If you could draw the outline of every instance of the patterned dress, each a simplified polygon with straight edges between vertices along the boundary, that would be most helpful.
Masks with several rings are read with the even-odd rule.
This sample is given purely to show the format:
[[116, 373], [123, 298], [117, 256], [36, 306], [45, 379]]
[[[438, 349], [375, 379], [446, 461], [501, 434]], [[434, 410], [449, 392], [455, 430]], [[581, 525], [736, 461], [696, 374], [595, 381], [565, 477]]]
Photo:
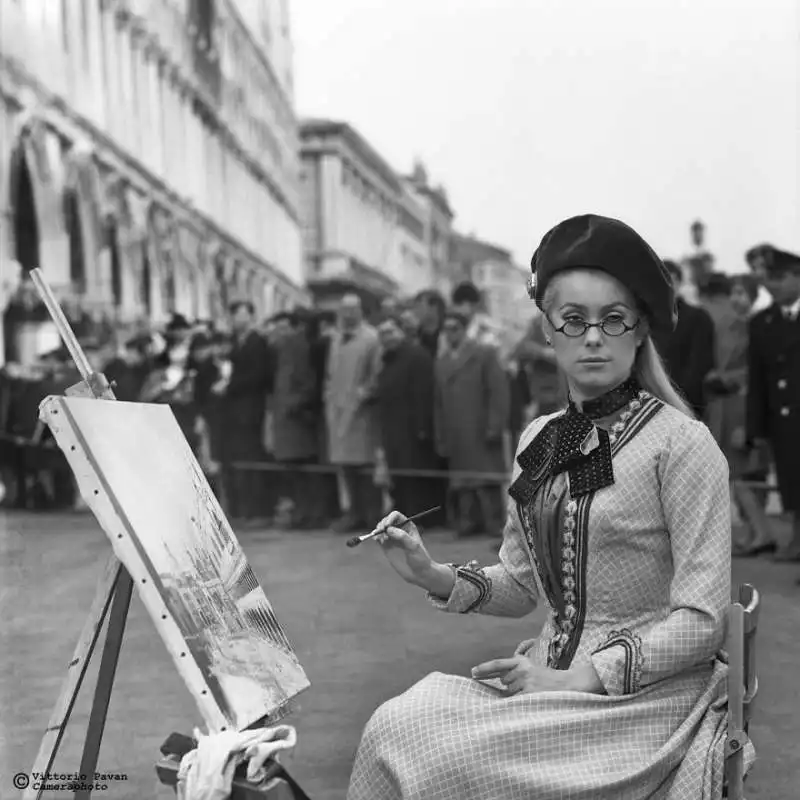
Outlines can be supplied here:
[[[727, 463], [706, 426], [637, 389], [627, 404], [595, 420], [589, 438], [568, 426], [561, 435], [549, 436], [564, 411], [535, 420], [521, 436], [500, 560], [495, 566], [451, 565], [457, 578], [449, 599], [428, 597], [441, 611], [522, 617], [544, 602], [551, 611], [540, 635], [516, 648], [538, 664], [561, 670], [591, 661], [605, 689], [605, 694], [564, 691], [510, 695], [498, 684], [435, 672], [377, 709], [365, 728], [350, 783], [348, 800], [640, 800], [717, 800], [722, 794], [726, 724], [726, 664], [722, 649], [730, 589], [730, 530]], [[547, 470], [571, 436], [584, 451], [595, 450], [582, 469]], [[754, 757], [751, 746], [745, 754], [748, 768]]]

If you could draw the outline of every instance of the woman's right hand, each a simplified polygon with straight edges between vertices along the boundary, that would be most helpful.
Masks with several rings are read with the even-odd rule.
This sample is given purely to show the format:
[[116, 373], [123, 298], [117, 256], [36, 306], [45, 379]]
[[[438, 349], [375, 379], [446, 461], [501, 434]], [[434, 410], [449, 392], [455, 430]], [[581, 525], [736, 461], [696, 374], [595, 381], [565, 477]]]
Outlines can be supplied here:
[[375, 537], [383, 550], [390, 564], [403, 580], [413, 585], [420, 586], [426, 585], [435, 563], [427, 551], [417, 528], [412, 522], [400, 527], [407, 517], [397, 511], [391, 511], [376, 527], [385, 531]]

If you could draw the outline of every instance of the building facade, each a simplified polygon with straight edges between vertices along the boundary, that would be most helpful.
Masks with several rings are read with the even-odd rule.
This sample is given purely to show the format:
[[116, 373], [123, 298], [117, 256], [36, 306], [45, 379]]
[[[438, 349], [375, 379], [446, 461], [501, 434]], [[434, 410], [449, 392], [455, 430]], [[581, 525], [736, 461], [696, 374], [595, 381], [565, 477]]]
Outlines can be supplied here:
[[[263, 314], [304, 300], [297, 127], [291, 92], [291, 52], [284, 0], [258, 0], [257, 7], [270, 10], [276, 35], [271, 48], [252, 29], [252, 3], [209, 0], [0, 0], [0, 279], [7, 313], [19, 292], [12, 291], [24, 269], [40, 266], [57, 296], [91, 314], [108, 316], [119, 324], [162, 321], [173, 311], [191, 318], [221, 318], [232, 299], [251, 299]], [[14, 341], [5, 341], [0, 357], [14, 357]], [[6, 323], [5, 338], [14, 336]]]
[[332, 303], [346, 291], [358, 291], [372, 309], [385, 297], [410, 295], [435, 285], [435, 264], [443, 258], [441, 241], [436, 204], [407, 179], [401, 178], [374, 148], [349, 124], [329, 120], [308, 120], [301, 124], [301, 144], [304, 232], [308, 284], [321, 305]]
[[472, 281], [482, 293], [485, 312], [497, 326], [497, 333], [502, 343], [502, 348], [506, 353], [524, 336], [534, 312], [533, 303], [527, 293], [527, 279], [530, 271], [515, 264], [509, 251], [472, 236], [453, 234], [451, 238], [451, 254], [452, 260], [451, 273], [456, 281]]
[[405, 184], [424, 211], [425, 246], [428, 253], [430, 267], [430, 279], [428, 286], [441, 292], [445, 297], [449, 297], [450, 293], [457, 282], [457, 276], [452, 273], [452, 243], [454, 214], [450, 206], [445, 189], [441, 186], [431, 186], [426, 168], [418, 160], [411, 175], [404, 179]]

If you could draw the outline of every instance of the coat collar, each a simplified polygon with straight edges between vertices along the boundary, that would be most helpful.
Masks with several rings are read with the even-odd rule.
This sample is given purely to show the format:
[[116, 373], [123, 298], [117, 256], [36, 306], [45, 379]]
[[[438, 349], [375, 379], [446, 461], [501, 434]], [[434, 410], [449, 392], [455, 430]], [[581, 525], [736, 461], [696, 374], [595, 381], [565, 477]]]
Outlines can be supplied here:
[[462, 369], [475, 357], [478, 352], [478, 347], [476, 343], [470, 339], [466, 339], [458, 351], [454, 354], [448, 349], [441, 358], [441, 366], [445, 379], [449, 379]]

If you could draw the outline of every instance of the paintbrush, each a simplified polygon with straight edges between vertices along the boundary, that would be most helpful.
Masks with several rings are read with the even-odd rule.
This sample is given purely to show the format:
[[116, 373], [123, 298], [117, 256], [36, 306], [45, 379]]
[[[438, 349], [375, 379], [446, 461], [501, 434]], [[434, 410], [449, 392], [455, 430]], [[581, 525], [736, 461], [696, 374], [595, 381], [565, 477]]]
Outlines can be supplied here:
[[[348, 547], [355, 547], [381, 533], [385, 532], [385, 528], [378, 527], [370, 533], [350, 538], [346, 543]], [[442, 506], [436, 506], [412, 516], [392, 527], [396, 527], [401, 528], [407, 524], [419, 520], [440, 510]]]

